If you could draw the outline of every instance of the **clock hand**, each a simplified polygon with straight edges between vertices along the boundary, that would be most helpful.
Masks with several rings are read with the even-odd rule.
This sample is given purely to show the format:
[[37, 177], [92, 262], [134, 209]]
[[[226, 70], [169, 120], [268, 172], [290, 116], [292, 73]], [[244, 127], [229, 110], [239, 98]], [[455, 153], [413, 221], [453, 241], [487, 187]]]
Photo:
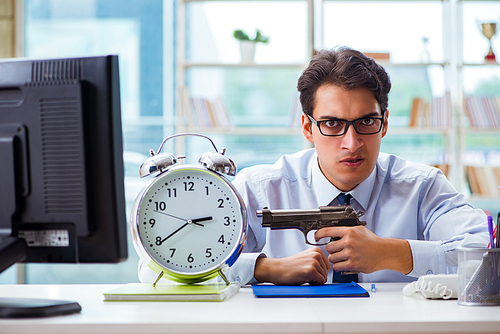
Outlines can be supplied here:
[[186, 219], [179, 217], [163, 212], [155, 210], [154, 211], [154, 212], [162, 214], [173, 218], [178, 219], [183, 221], [188, 222], [188, 219]]
[[160, 245], [165, 241], [184, 228], [190, 224], [195, 224], [203, 227], [204, 225], [197, 223], [200, 221], [205, 221], [214, 219], [210, 216], [196, 219], [190, 220], [188, 220], [180, 218], [167, 214], [164, 215], [172, 216], [172, 217], [186, 221], [186, 223], [173, 232], [168, 236], [162, 240], [160, 241]]
[[162, 214], [170, 217], [184, 221], [190, 224], [195, 224], [203, 227], [204, 225], [197, 223], [203, 221], [211, 220], [214, 219], [210, 216], [196, 219], [190, 220], [175, 216], [164, 212], [158, 211], [155, 210], [154, 212]]
[[162, 214], [170, 217], [184, 221], [189, 223], [193, 223], [200, 226], [204, 226], [201, 224], [197, 224], [197, 222], [199, 222], [214, 219], [210, 216], [196, 219], [191, 220], [183, 218], [176, 216], [163, 212], [155, 210], [154, 212]]
[[191, 223], [201, 226], [205, 226], [201, 224], [198, 224], [198, 222], [211, 220], [213, 219], [212, 216], [207, 216], [209, 217], [205, 217], [191, 220]]
[[162, 240], [160, 241], [160, 245], [175, 234], [184, 228], [189, 225], [189, 222], [186, 222], [186, 223], [173, 232], [168, 236]]

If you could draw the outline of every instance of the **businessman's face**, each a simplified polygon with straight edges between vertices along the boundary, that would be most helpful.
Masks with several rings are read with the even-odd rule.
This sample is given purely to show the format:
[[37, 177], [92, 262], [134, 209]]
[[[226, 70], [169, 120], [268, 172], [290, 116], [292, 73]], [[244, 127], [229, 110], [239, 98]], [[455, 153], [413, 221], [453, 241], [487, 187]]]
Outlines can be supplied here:
[[[351, 124], [346, 133], [339, 136], [326, 136], [321, 133], [319, 127], [312, 122], [306, 115], [302, 115], [302, 130], [307, 140], [314, 144], [317, 152], [319, 165], [326, 178], [341, 191], [350, 191], [369, 176], [375, 167], [380, 148], [381, 140], [387, 132], [388, 119], [388, 111], [385, 111], [381, 131], [374, 134], [358, 134]], [[359, 132], [376, 132], [380, 127], [375, 126], [375, 131], [365, 131], [362, 127], [379, 121], [373, 118], [382, 117], [379, 104], [371, 91], [366, 88], [359, 88], [352, 90], [347, 90], [331, 84], [326, 84], [319, 87], [316, 93], [315, 102], [312, 118], [317, 121], [330, 120], [322, 125], [323, 132], [331, 131], [342, 120], [351, 121], [361, 119], [357, 123]]]

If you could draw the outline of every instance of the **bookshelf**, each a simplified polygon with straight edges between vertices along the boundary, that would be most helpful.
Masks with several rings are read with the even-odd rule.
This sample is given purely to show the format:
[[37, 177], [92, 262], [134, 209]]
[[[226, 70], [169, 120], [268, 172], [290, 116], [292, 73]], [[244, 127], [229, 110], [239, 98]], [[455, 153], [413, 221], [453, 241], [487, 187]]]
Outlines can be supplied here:
[[[258, 163], [273, 163], [281, 154], [294, 152], [309, 145], [300, 132], [300, 115], [295, 85], [298, 77], [307, 64], [313, 52], [313, 0], [269, 1], [221, 1], [180, 0], [176, 2], [177, 20], [176, 89], [177, 93], [176, 114], [176, 132], [200, 132], [211, 136], [219, 146], [227, 148], [228, 155], [237, 163], [239, 169]], [[268, 45], [257, 45], [254, 62], [241, 62], [238, 42], [231, 37], [234, 29], [242, 29], [250, 34], [258, 28], [272, 40]], [[178, 141], [174, 150], [196, 156], [195, 144], [184, 141]], [[286, 7], [296, 20], [280, 19], [281, 26], [275, 27], [276, 14]], [[217, 20], [217, 13], [229, 13]], [[253, 15], [255, 22], [249, 22], [248, 17]], [[207, 122], [207, 114], [213, 116], [208, 118], [217, 121]], [[289, 42], [290, 34], [295, 36], [293, 42]], [[218, 123], [219, 117], [226, 120]]]
[[[500, 80], [500, 64], [485, 61], [484, 57], [488, 49], [487, 39], [481, 34], [478, 23], [492, 20], [499, 21], [500, 1], [494, 1], [456, 0], [456, 33], [457, 56], [456, 65], [457, 79], [455, 88], [457, 92], [457, 99], [462, 102], [457, 105], [458, 122], [456, 126], [459, 140], [459, 160], [458, 165], [463, 171], [464, 176], [462, 186], [469, 189], [471, 203], [495, 215], [500, 209], [498, 186], [500, 182], [498, 171], [500, 164], [500, 159], [495, 158], [500, 150], [500, 110], [496, 103], [500, 96], [500, 85], [495, 85], [495, 81]], [[500, 47], [497, 33], [496, 39], [492, 40], [498, 63]]]
[[[468, 89], [469, 77], [482, 79], [481, 75], [500, 78], [500, 64], [484, 64], [482, 52], [486, 52], [486, 39], [479, 34], [469, 37], [471, 26], [470, 8], [479, 7], [475, 12], [484, 12], [483, 3], [493, 7], [493, 12], [500, 12], [500, 1], [450, 0], [407, 1], [403, 0], [380, 1], [366, 0], [314, 0], [268, 1], [180, 0], [177, 5], [177, 35], [176, 86], [184, 91], [183, 103], [176, 103], [176, 131], [200, 131], [216, 136], [224, 141], [246, 142], [271, 137], [269, 143], [281, 142], [265, 162], [273, 162], [278, 155], [297, 151], [302, 143], [300, 129], [289, 120], [296, 111], [293, 103], [296, 80], [306, 66], [314, 50], [337, 45], [347, 45], [382, 58], [376, 58], [389, 72], [394, 86], [389, 100], [390, 122], [389, 131], [382, 144], [382, 151], [397, 154], [412, 161], [443, 167], [450, 180], [458, 190], [468, 195], [479, 207], [486, 202], [491, 205], [498, 196], [495, 192], [487, 195], [471, 191], [467, 171], [479, 147], [487, 140], [490, 152], [500, 152], [500, 112], [494, 126], [471, 126], [471, 118], [481, 111], [467, 109], [467, 99], [480, 101], [476, 105], [497, 100], [497, 96], [476, 94]], [[199, 32], [204, 30], [222, 31], [210, 26], [210, 13], [227, 7], [236, 18], [231, 17], [226, 30], [241, 28], [236, 22], [243, 21], [240, 17], [252, 6], [266, 11], [300, 13], [300, 19], [288, 22], [285, 16], [274, 16], [272, 20], [280, 22], [281, 30], [289, 29], [301, 37], [292, 43], [281, 44], [282, 35], [272, 32], [265, 19], [265, 13], [255, 18], [255, 26], [271, 37], [269, 46], [259, 47], [254, 63], [241, 63], [233, 40], [232, 50], [200, 52], [207, 43], [217, 45], [217, 36], [208, 38]], [[186, 121], [187, 101], [192, 98], [222, 99], [229, 123], [225, 126], [197, 126]], [[285, 50], [283, 57], [269, 59], [259, 56], [280, 51], [265, 49], [278, 46]], [[500, 158], [489, 157], [487, 168], [500, 166]], [[276, 87], [286, 95], [265, 96], [264, 90], [276, 92]], [[261, 100], [271, 104], [274, 99], [281, 101], [272, 107], [259, 105], [256, 101]], [[492, 45], [500, 62], [500, 39]], [[207, 26], [203, 27], [198, 15], [204, 11]], [[223, 88], [221, 82], [230, 77], [234, 79]], [[422, 103], [421, 110], [414, 105], [418, 99]], [[228, 93], [230, 85], [241, 87]], [[483, 45], [476, 47], [474, 43], [482, 39]], [[470, 48], [476, 48], [476, 53], [469, 56]], [[357, 13], [355, 19], [344, 13]], [[275, 78], [271, 85], [266, 81], [270, 77]], [[201, 83], [211, 81], [208, 88]], [[253, 80], [257, 83], [253, 86], [247, 83]], [[235, 145], [236, 151], [244, 146]], [[411, 30], [404, 27], [420, 27]], [[494, 210], [500, 210], [499, 203]], [[300, 55], [294, 58], [290, 54]]]

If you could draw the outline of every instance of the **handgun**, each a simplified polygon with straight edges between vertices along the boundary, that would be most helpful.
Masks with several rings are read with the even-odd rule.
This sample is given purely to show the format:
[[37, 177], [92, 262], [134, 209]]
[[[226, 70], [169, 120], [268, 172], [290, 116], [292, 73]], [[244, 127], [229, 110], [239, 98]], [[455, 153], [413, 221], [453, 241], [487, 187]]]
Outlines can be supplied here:
[[[257, 210], [257, 217], [262, 217], [262, 227], [268, 227], [272, 230], [294, 228], [300, 230], [304, 235], [306, 243], [310, 245], [317, 246], [325, 245], [328, 243], [311, 243], [308, 239], [308, 233], [314, 230], [318, 230], [325, 227], [340, 226], [348, 226], [367, 225], [358, 219], [365, 213], [359, 211], [357, 212], [349, 205], [344, 206], [321, 206], [317, 209], [303, 210], [305, 209], [279, 210], [271, 210], [265, 207], [261, 210]], [[331, 238], [331, 241], [338, 240], [338, 238]]]

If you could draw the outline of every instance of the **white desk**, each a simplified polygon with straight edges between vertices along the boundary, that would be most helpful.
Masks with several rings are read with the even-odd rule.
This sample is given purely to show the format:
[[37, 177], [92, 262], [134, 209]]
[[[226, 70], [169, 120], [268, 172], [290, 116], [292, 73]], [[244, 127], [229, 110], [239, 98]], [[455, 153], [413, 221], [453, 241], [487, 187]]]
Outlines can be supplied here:
[[[27, 297], [77, 300], [82, 307], [82, 312], [78, 314], [46, 318], [30, 319], [0, 319], [0, 333], [186, 333], [444, 333], [500, 333], [500, 306], [467, 307], [457, 305], [457, 300], [428, 300], [417, 294], [411, 297], [404, 296], [401, 291], [405, 284], [378, 283], [376, 292], [368, 298], [259, 299], [254, 297], [251, 288], [243, 287], [238, 294], [223, 302], [205, 303], [197, 302], [104, 302], [102, 293], [118, 285], [0, 285], [0, 297]], [[369, 291], [370, 284], [360, 284]]]

